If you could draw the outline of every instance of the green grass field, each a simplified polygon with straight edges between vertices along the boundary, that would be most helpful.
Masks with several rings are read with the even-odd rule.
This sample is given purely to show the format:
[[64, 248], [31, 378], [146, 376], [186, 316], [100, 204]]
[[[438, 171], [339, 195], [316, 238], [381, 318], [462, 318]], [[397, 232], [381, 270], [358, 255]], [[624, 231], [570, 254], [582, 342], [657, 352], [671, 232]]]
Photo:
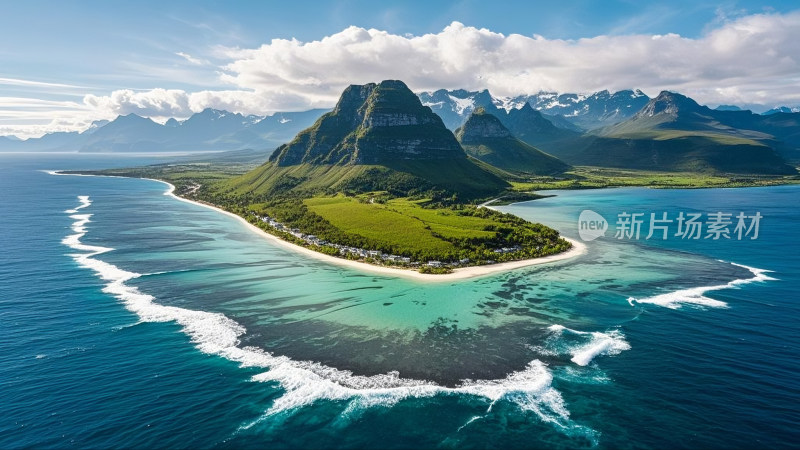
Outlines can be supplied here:
[[767, 145], [755, 139], [739, 135], [727, 134], [722, 132], [702, 131], [668, 130], [655, 130], [651, 131], [644, 131], [628, 133], [621, 133], [612, 137], [628, 139], [649, 139], [663, 141], [688, 137], [701, 137], [706, 138], [716, 143], [724, 145], [751, 145], [765, 147]]
[[426, 209], [419, 205], [425, 201], [414, 201], [406, 199], [394, 199], [381, 203], [370, 203], [366, 197], [357, 198], [340, 195], [335, 197], [314, 197], [303, 201], [310, 211], [322, 217], [343, 232], [359, 235], [386, 244], [422, 251], [434, 250], [438, 252], [454, 250], [453, 244], [442, 238], [468, 239], [473, 238], [479, 239], [492, 238], [496, 235], [493, 231], [483, 231], [487, 226], [499, 226], [498, 222], [486, 218], [458, 215], [456, 211], [444, 209]]
[[564, 174], [563, 178], [542, 177], [538, 179], [534, 178], [527, 181], [511, 181], [514, 191], [525, 192], [535, 190], [596, 188], [609, 187], [638, 186], [661, 188], [694, 188], [759, 186], [800, 183], [800, 176], [720, 174], [709, 174], [694, 172], [662, 172], [641, 170], [608, 168], [585, 166], [579, 166]]

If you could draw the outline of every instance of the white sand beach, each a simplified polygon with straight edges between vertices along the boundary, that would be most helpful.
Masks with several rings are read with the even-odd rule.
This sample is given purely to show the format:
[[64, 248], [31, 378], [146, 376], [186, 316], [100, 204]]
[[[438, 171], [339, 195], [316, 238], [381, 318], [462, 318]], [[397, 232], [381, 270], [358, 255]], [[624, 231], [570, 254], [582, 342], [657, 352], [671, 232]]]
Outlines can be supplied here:
[[[147, 178], [149, 180], [166, 184], [169, 190], [163, 194], [181, 201], [201, 206], [235, 218], [244, 224], [248, 229], [275, 244], [296, 252], [333, 264], [383, 275], [402, 277], [416, 280], [441, 282], [466, 279], [479, 277], [535, 265], [551, 263], [576, 257], [585, 253], [587, 249], [584, 243], [564, 237], [568, 241], [572, 244], [572, 248], [566, 252], [539, 258], [460, 268], [454, 269], [452, 273], [446, 274], [424, 274], [414, 270], [382, 266], [330, 256], [286, 241], [263, 230], [250, 223], [242, 217], [212, 205], [187, 199], [174, 194], [175, 186], [165, 181]], [[45, 171], [53, 175], [94, 176], [124, 178], [119, 176], [101, 175], [66, 174], [53, 170]]]
[[382, 266], [330, 256], [286, 241], [265, 231], [250, 223], [242, 217], [209, 204], [198, 202], [181, 197], [174, 194], [175, 187], [171, 184], [160, 180], [153, 180], [167, 184], [170, 188], [164, 195], [169, 195], [179, 200], [212, 209], [235, 218], [243, 223], [252, 231], [262, 237], [280, 246], [329, 263], [384, 275], [403, 277], [417, 280], [432, 281], [450, 281], [474, 278], [534, 265], [551, 263], [576, 257], [586, 252], [586, 245], [581, 242], [567, 238], [563, 238], [572, 244], [572, 248], [565, 252], [554, 255], [538, 258], [454, 269], [451, 274], [424, 274], [414, 270]]

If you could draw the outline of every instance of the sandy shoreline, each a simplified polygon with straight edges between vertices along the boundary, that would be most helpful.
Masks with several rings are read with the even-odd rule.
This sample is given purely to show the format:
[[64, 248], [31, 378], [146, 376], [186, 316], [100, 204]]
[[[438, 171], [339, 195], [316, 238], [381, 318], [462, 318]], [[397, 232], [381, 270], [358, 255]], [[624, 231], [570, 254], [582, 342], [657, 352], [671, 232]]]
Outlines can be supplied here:
[[423, 274], [414, 270], [380, 266], [362, 262], [349, 260], [327, 255], [286, 241], [265, 231], [250, 223], [242, 217], [214, 206], [180, 197], [174, 194], [175, 187], [170, 183], [159, 180], [153, 180], [167, 184], [170, 188], [165, 194], [182, 201], [205, 207], [235, 218], [247, 226], [250, 230], [264, 238], [283, 247], [326, 262], [365, 271], [386, 275], [404, 277], [418, 280], [433, 281], [451, 281], [478, 277], [534, 265], [550, 263], [575, 257], [586, 253], [586, 245], [570, 238], [563, 238], [574, 246], [568, 251], [554, 255], [538, 258], [486, 265], [460, 268], [455, 269], [449, 274]]
[[[586, 252], [586, 245], [581, 242], [561, 236], [573, 245], [571, 249], [565, 252], [544, 257], [486, 265], [466, 267], [454, 269], [451, 274], [425, 274], [409, 269], [404, 269], [382, 266], [330, 256], [286, 241], [265, 231], [250, 223], [242, 217], [212, 205], [187, 199], [174, 194], [175, 186], [163, 180], [144, 178], [148, 180], [166, 184], [169, 188], [164, 194], [181, 201], [208, 208], [237, 219], [251, 231], [275, 244], [292, 251], [306, 255], [328, 263], [383, 275], [394, 276], [425, 281], [449, 281], [473, 278], [494, 274], [524, 267], [561, 261], [582, 255]], [[48, 173], [56, 175], [74, 175], [58, 173], [58, 171], [48, 171]], [[106, 176], [104, 175], [87, 175], [73, 174], [79, 176]]]

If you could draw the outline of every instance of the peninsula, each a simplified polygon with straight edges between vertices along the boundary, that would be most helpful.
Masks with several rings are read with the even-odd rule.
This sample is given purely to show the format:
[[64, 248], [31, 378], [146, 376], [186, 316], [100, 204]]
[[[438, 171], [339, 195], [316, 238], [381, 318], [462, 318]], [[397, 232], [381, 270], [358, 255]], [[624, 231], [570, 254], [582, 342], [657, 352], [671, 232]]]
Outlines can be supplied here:
[[[656, 172], [608, 167], [573, 166], [559, 158], [564, 152], [546, 152], [535, 146], [536, 138], [555, 133], [541, 124], [541, 116], [528, 106], [506, 113], [490, 105], [475, 109], [455, 133], [400, 80], [346, 87], [335, 107], [271, 153], [256, 154], [260, 165], [194, 163], [102, 171], [97, 174], [155, 178], [175, 184], [175, 195], [230, 213], [282, 242], [326, 260], [389, 273], [465, 277], [569, 257], [584, 251], [581, 244], [562, 238], [556, 230], [493, 210], [485, 205], [529, 200], [541, 197], [531, 191], [539, 189], [642, 185], [654, 187], [688, 187], [760, 185], [797, 182], [796, 171], [766, 146], [757, 148], [765, 161], [753, 175], [715, 170], [688, 174], [678, 171]], [[682, 114], [697, 118], [693, 103], [665, 94], [649, 102], [630, 122], [651, 124], [643, 118], [652, 116], [667, 124], [685, 124]], [[544, 140], [547, 145], [574, 141], [575, 133], [571, 132]], [[736, 151], [751, 152], [753, 146], [737, 146]], [[705, 153], [724, 151], [721, 146], [713, 146]], [[246, 153], [233, 155], [231, 161], [250, 155]]]
[[[181, 194], [240, 216], [250, 224], [284, 240], [330, 257], [398, 269], [411, 269], [426, 274], [446, 274], [461, 268], [514, 262], [514, 266], [528, 265], [539, 259], [564, 253], [575, 245], [560, 237], [557, 231], [540, 224], [531, 223], [515, 216], [476, 206], [480, 201], [503, 193], [511, 185], [499, 175], [502, 170], [467, 155], [458, 140], [437, 115], [400, 81], [388, 80], [378, 84], [352, 85], [343, 92], [335, 108], [322, 116], [310, 127], [300, 132], [292, 141], [277, 148], [266, 163], [243, 175], [214, 183], [191, 186]], [[550, 156], [554, 163], [547, 166], [548, 175], [556, 167], [569, 167]], [[477, 127], [472, 134], [480, 133], [483, 128]], [[541, 157], [534, 150], [531, 157]]]
[[[567, 258], [583, 252], [583, 245], [562, 238], [557, 230], [482, 206], [484, 201], [508, 194], [512, 186], [506, 179], [510, 172], [469, 155], [454, 134], [402, 81], [388, 80], [377, 84], [353, 85], [344, 90], [335, 108], [321, 116], [312, 126], [299, 132], [293, 140], [277, 148], [261, 166], [239, 175], [217, 172], [200, 165], [197, 170], [170, 177], [168, 166], [158, 174], [145, 171], [102, 171], [93, 174], [154, 178], [177, 185], [175, 196], [232, 214], [284, 244], [332, 262], [395, 274], [444, 279], [463, 278]], [[516, 177], [521, 167], [530, 175], [553, 175], [570, 166], [519, 141], [495, 139], [497, 131], [477, 119], [465, 124], [461, 132], [475, 141], [492, 141], [492, 162], [504, 167], [504, 158], [513, 161]], [[523, 195], [529, 199], [538, 197], [532, 194]]]

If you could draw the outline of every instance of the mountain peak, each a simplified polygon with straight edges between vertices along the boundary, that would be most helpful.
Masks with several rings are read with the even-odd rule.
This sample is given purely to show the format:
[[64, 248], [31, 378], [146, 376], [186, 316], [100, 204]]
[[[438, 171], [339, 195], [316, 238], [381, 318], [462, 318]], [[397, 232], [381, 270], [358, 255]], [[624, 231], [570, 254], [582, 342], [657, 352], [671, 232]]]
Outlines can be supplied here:
[[401, 80], [385, 80], [377, 84], [352, 85], [344, 90], [334, 110], [324, 115], [311, 127], [299, 133], [293, 141], [278, 148], [269, 159], [281, 167], [305, 163], [345, 165], [356, 164], [381, 164], [388, 161], [409, 160], [430, 160], [460, 158], [467, 157], [453, 135], [445, 128], [441, 119], [428, 106], [423, 106], [420, 100]]
[[193, 117], [198, 117], [203, 118], [209, 120], [215, 120], [224, 118], [229, 117], [225, 120], [235, 119], [242, 119], [244, 118], [241, 114], [228, 112], [229, 111], [212, 108], [206, 108], [202, 111], [192, 116]]
[[463, 144], [469, 145], [480, 142], [484, 139], [489, 138], [506, 138], [512, 135], [496, 116], [486, 112], [486, 108], [478, 107], [469, 117], [463, 126], [456, 130], [456, 138]]
[[603, 98], [601, 99], [606, 99], [612, 96], [612, 94], [607, 90], [604, 90], [593, 93], [589, 98], [593, 98], [598, 99]]
[[563, 172], [568, 167], [563, 162], [516, 138], [510, 132], [503, 124], [499, 118], [479, 107], [470, 115], [465, 124], [456, 131], [456, 137], [470, 156], [487, 163], [508, 171], [538, 174], [550, 174]]
[[528, 114], [537, 112], [531, 105], [529, 102], [526, 102], [519, 108], [515, 110]]
[[700, 110], [700, 105], [690, 98], [674, 92], [666, 91], [662, 91], [658, 96], [650, 100], [644, 108], [635, 115], [638, 117], [651, 117], [660, 114], [665, 114], [675, 116], [681, 111], [686, 112]]
[[151, 119], [147, 118], [138, 115], [134, 113], [130, 113], [125, 115], [120, 115], [112, 122], [124, 122], [143, 121], [147, 121]]
[[784, 113], [788, 114], [800, 112], [800, 107], [794, 107], [780, 106], [776, 106], [776, 107], [762, 113], [764, 116], [771, 115], [779, 113]]

